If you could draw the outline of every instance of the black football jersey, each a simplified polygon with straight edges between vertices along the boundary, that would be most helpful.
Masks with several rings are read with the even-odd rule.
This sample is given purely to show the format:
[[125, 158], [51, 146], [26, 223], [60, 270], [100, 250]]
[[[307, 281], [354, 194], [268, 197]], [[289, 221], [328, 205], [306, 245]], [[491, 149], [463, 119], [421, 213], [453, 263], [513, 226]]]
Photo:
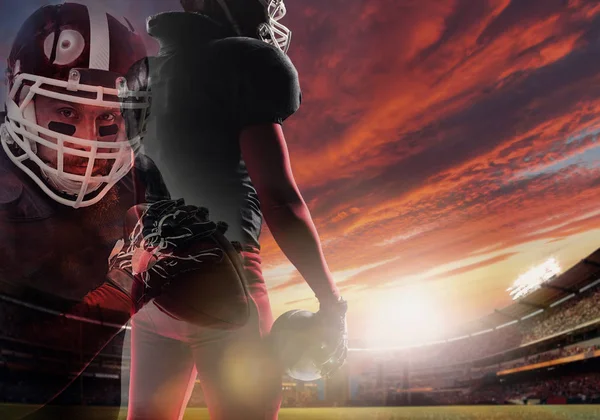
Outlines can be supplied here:
[[240, 132], [247, 126], [266, 123], [281, 123], [298, 109], [301, 99], [297, 72], [289, 58], [278, 49], [257, 39], [232, 36], [208, 17], [196, 13], [168, 12], [151, 17], [148, 22], [148, 32], [162, 44], [158, 56], [148, 60], [150, 85], [153, 99], [148, 126], [149, 132], [144, 141], [146, 153], [157, 163], [173, 198], [184, 198], [187, 203], [208, 208], [212, 220], [225, 221], [229, 226], [226, 236], [231, 241], [260, 248], [259, 237], [263, 220], [258, 197], [241, 154], [239, 143]]

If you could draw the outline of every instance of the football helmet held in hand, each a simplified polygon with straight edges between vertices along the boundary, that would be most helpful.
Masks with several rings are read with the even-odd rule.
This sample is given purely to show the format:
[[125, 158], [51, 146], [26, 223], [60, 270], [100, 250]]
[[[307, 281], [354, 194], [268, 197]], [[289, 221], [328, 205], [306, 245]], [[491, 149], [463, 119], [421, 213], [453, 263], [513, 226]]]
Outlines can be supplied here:
[[347, 337], [346, 316], [347, 304], [343, 299], [335, 304], [321, 309], [316, 313], [305, 310], [291, 310], [279, 316], [273, 325], [270, 336], [274, 351], [288, 376], [301, 381], [311, 381], [332, 376], [345, 362], [347, 355]]

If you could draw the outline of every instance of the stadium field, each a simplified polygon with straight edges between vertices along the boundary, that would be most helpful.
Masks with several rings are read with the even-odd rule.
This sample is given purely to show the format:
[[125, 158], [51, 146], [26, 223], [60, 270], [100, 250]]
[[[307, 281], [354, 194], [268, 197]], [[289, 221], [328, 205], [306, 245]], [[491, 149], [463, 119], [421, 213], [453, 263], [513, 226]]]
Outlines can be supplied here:
[[[356, 408], [288, 408], [282, 409], [279, 416], [280, 420], [394, 420], [398, 419], [423, 420], [558, 420], [595, 420], [600, 419], [600, 406], [582, 405], [572, 405], [570, 406], [472, 406], [450, 407], [382, 407]], [[120, 410], [113, 408], [94, 407], [96, 408], [75, 408], [63, 417], [57, 412], [56, 418], [77, 418], [89, 420], [96, 420], [111, 419]], [[0, 419], [13, 418], [27, 408], [22, 405], [0, 405]], [[206, 410], [191, 408], [187, 410], [184, 420], [210, 420]], [[126, 419], [123, 412], [118, 419]]]

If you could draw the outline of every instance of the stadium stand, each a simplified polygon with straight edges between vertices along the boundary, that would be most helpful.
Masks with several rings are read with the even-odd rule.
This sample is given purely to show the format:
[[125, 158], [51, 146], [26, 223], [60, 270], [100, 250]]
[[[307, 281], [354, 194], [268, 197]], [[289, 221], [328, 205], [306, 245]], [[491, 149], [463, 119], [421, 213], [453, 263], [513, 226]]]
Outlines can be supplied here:
[[[600, 403], [600, 249], [573, 267], [523, 298], [463, 327], [455, 336], [430, 345], [386, 351], [351, 351], [346, 369], [330, 382], [301, 383], [284, 377], [284, 406], [367, 405], [511, 404]], [[27, 377], [33, 374], [41, 381], [52, 381], [63, 375], [74, 375], [68, 361], [79, 355], [79, 342], [76, 336], [62, 348], [35, 345], [35, 334], [52, 318], [53, 326], [59, 313], [32, 308], [24, 317], [22, 304], [5, 300], [0, 307], [0, 317], [6, 327], [0, 333], [0, 398], [2, 402], [37, 403], [47, 397], [40, 393], [43, 388]], [[63, 396], [61, 402], [79, 405], [119, 405], [121, 366], [127, 367], [130, 360], [121, 358], [121, 333], [111, 345], [107, 346]], [[200, 385], [192, 393], [191, 406], [201, 407], [205, 405]], [[62, 318], [63, 324], [82, 321]], [[23, 325], [27, 326], [30, 335], [23, 335]]]
[[463, 327], [456, 336], [433, 344], [384, 352], [360, 351], [351, 354], [350, 362], [353, 368], [349, 376], [350, 405], [484, 404], [551, 403], [599, 403], [600, 339], [600, 249], [579, 263], [506, 308], [500, 309]]

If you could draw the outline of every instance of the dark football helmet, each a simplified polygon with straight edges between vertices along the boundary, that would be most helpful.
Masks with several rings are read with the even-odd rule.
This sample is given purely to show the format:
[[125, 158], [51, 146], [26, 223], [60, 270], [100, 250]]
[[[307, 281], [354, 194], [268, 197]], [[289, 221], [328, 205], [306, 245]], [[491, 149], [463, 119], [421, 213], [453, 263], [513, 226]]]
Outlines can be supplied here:
[[348, 341], [347, 336], [346, 317], [347, 305], [343, 299], [339, 303], [330, 308], [320, 310], [316, 313], [305, 310], [294, 310], [286, 312], [277, 318], [272, 327], [270, 337], [274, 352], [282, 365], [286, 374], [292, 378], [303, 381], [311, 381], [332, 376], [346, 362]]
[[[74, 137], [74, 126], [52, 122], [45, 127], [38, 124], [35, 107], [35, 99], [41, 96], [70, 103], [117, 109], [120, 113], [122, 107], [133, 109], [144, 109], [148, 107], [148, 95], [143, 92], [129, 92], [124, 77], [132, 64], [146, 56], [146, 50], [142, 40], [127, 20], [122, 22], [90, 2], [86, 5], [69, 3], [41, 7], [24, 22], [15, 39], [8, 58], [7, 69], [8, 93], [5, 103], [7, 115], [2, 130], [1, 143], [9, 158], [34, 181], [46, 194], [59, 203], [77, 208], [95, 204], [131, 169], [143, 130], [137, 130], [139, 136], [129, 139], [124, 130], [115, 125], [99, 131], [99, 136], [93, 139]], [[84, 159], [87, 164], [84, 174], [67, 171], [64, 164], [70, 159]], [[39, 145], [54, 150], [57, 156], [55, 165], [44, 161], [36, 153]], [[109, 174], [92, 174], [96, 160], [111, 163]]]
[[[260, 23], [256, 29], [256, 36], [263, 41], [276, 47], [286, 54], [290, 45], [292, 32], [285, 26], [279, 22], [286, 14], [286, 8], [283, 0], [245, 0], [248, 1], [257, 1], [264, 9], [264, 22]], [[244, 19], [239, 15], [243, 12], [243, 7], [238, 7], [229, 0], [179, 0], [184, 9], [188, 11], [198, 11], [211, 15], [215, 12], [214, 7], [219, 8], [222, 14], [239, 36], [252, 36], [255, 34], [245, 34], [239, 19]]]

